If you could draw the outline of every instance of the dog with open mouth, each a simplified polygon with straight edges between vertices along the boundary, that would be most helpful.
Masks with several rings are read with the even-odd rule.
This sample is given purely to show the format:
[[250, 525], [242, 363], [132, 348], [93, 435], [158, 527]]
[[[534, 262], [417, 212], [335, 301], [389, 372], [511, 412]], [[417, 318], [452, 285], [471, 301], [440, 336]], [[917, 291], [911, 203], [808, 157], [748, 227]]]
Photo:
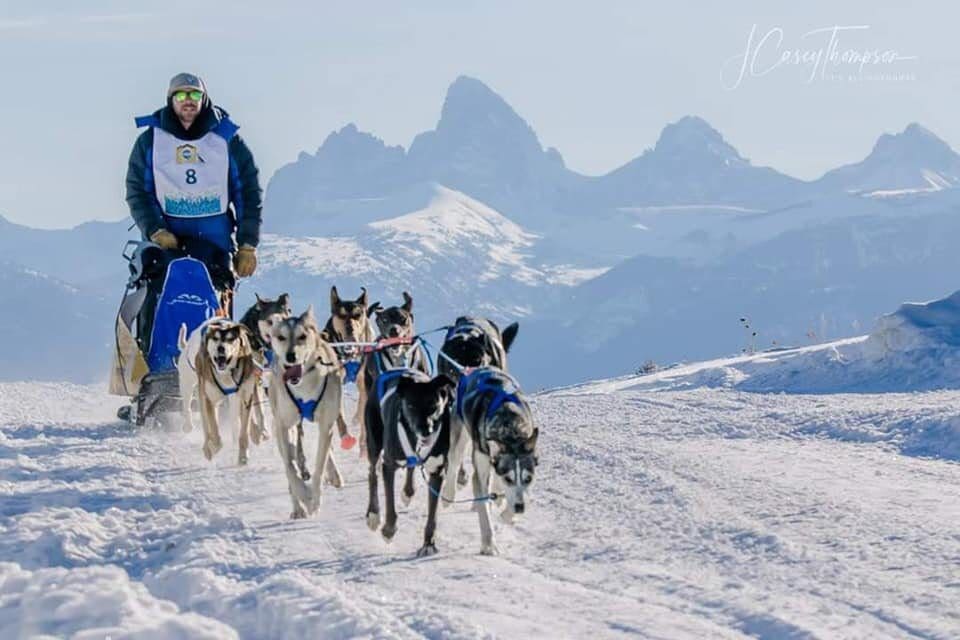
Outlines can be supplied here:
[[[204, 435], [203, 454], [210, 461], [222, 447], [220, 424], [239, 420], [239, 446], [238, 463], [243, 466], [248, 460], [248, 448], [251, 435], [252, 405], [256, 401], [258, 385], [257, 369], [248, 329], [244, 325], [225, 318], [213, 318], [200, 325], [187, 339], [187, 325], [181, 325], [178, 338], [180, 353], [177, 363], [182, 401], [182, 408], [185, 432], [192, 429], [191, 403], [196, 392], [199, 403]], [[260, 430], [252, 429], [252, 438], [256, 445], [261, 441]]]
[[[322, 495], [322, 481], [324, 477], [337, 489], [343, 486], [342, 476], [335, 462], [331, 445], [333, 430], [341, 409], [343, 386], [343, 370], [337, 354], [318, 329], [312, 307], [302, 314], [285, 319], [274, 325], [271, 340], [275, 353], [273, 368], [273, 381], [268, 390], [273, 416], [274, 433], [286, 474], [293, 507], [291, 518], [298, 519], [317, 512]], [[295, 451], [298, 429], [301, 434], [303, 421], [313, 422], [318, 430], [318, 441], [314, 472], [309, 487], [304, 477], [306, 461], [297, 459]]]
[[[501, 330], [495, 322], [484, 318], [461, 315], [448, 330], [438, 356], [438, 371], [458, 382], [464, 373], [480, 367], [494, 367], [503, 371], [508, 371], [507, 355], [518, 333], [519, 325], [515, 321]], [[458, 487], [466, 486], [468, 479], [463, 464], [466, 449], [469, 444], [469, 431], [459, 420], [458, 416], [454, 414], [451, 430], [451, 448], [448, 463], [456, 473], [451, 472], [446, 475], [443, 491], [443, 506], [447, 507], [452, 504]]]
[[[341, 343], [348, 342], [357, 343], [374, 341], [375, 335], [369, 316], [374, 308], [379, 308], [379, 303], [369, 304], [367, 290], [361, 286], [361, 294], [356, 300], [345, 300], [339, 296], [336, 286], [332, 286], [330, 294], [330, 316], [323, 330], [330, 342]], [[346, 382], [356, 382], [358, 389], [358, 401], [355, 413], [351, 423], [359, 425], [362, 442], [363, 421], [363, 402], [366, 396], [363, 384], [363, 376], [357, 374], [362, 366], [362, 349], [356, 345], [347, 347], [336, 347], [344, 367]], [[338, 429], [341, 440], [341, 448], [350, 449], [356, 444], [356, 440], [349, 432], [349, 427], [342, 408], [338, 420]]]
[[397, 532], [397, 515], [395, 501], [394, 480], [397, 469], [405, 467], [409, 473], [401, 494], [406, 505], [414, 497], [413, 470], [422, 465], [427, 476], [430, 490], [427, 522], [422, 546], [417, 553], [418, 557], [437, 553], [435, 541], [437, 506], [449, 443], [449, 417], [455, 382], [443, 375], [432, 379], [420, 371], [409, 368], [395, 368], [382, 373], [367, 398], [365, 422], [367, 432], [366, 441], [369, 470], [368, 477], [369, 499], [366, 516], [368, 526], [373, 532], [380, 528], [381, 521], [377, 482], [377, 467], [382, 468], [386, 508], [381, 534], [389, 543]]
[[473, 444], [473, 491], [480, 522], [481, 536], [481, 554], [496, 555], [499, 551], [495, 543], [490, 516], [490, 503], [493, 499], [505, 507], [500, 517], [509, 524], [526, 512], [526, 492], [533, 482], [538, 459], [536, 448], [539, 432], [529, 403], [512, 377], [500, 369], [492, 367], [481, 367], [462, 376], [457, 384], [455, 407], [456, 422], [468, 431]]

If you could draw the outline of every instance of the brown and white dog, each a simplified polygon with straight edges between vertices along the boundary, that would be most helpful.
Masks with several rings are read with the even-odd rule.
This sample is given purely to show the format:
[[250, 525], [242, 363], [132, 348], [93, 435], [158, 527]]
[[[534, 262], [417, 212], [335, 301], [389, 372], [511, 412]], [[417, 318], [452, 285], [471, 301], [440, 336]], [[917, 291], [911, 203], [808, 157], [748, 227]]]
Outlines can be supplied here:
[[[191, 403], [196, 389], [204, 433], [203, 453], [209, 461], [222, 447], [219, 425], [239, 421], [239, 445], [238, 464], [246, 465], [250, 437], [252, 406], [257, 396], [257, 368], [248, 330], [241, 324], [225, 318], [212, 318], [196, 329], [187, 340], [187, 325], [181, 325], [178, 340], [180, 355], [178, 365], [185, 431], [192, 429]], [[260, 432], [256, 428], [253, 432], [254, 444], [260, 444]]]

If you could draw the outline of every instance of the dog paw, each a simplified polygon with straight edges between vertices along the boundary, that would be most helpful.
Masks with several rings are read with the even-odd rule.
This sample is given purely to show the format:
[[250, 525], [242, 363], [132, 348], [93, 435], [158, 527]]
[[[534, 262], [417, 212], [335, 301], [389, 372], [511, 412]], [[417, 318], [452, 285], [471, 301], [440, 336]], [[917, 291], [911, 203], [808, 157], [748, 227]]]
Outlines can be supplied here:
[[367, 514], [366, 519], [368, 528], [372, 531], [376, 532], [380, 526], [380, 514], [375, 512], [371, 512]]
[[222, 445], [213, 441], [208, 439], [205, 442], [203, 446], [203, 454], [209, 462], [220, 449]]
[[293, 510], [289, 518], [292, 520], [306, 519], [306, 512], [299, 506]]
[[468, 482], [468, 477], [465, 469], [461, 466], [458, 471], [457, 478], [457, 483], [458, 487], [465, 487]]
[[315, 495], [312, 495], [306, 504], [306, 510], [308, 514], [315, 514], [319, 509], [321, 502], [322, 497], [319, 493]]
[[496, 556], [500, 555], [500, 551], [498, 547], [493, 542], [482, 545], [481, 551], [481, 555], [488, 556]]
[[311, 479], [311, 475], [309, 471], [305, 469], [301, 469], [299, 474], [301, 479], [305, 482], [310, 480]]
[[416, 554], [416, 558], [422, 558], [431, 556], [436, 555], [438, 551], [434, 543], [429, 543], [431, 544], [426, 544], [419, 549]]
[[238, 464], [239, 466], [243, 466], [247, 465], [248, 461], [248, 457], [246, 452], [240, 452], [238, 456]]
[[395, 535], [398, 529], [397, 525], [395, 524], [384, 524], [381, 530], [381, 534], [386, 542], [391, 542]]
[[402, 491], [400, 496], [402, 505], [405, 507], [409, 505], [414, 497], [414, 493], [412, 492], [408, 495], [406, 491]]
[[328, 476], [325, 483], [337, 489], [343, 488], [344, 482], [341, 474], [337, 473], [338, 474]]

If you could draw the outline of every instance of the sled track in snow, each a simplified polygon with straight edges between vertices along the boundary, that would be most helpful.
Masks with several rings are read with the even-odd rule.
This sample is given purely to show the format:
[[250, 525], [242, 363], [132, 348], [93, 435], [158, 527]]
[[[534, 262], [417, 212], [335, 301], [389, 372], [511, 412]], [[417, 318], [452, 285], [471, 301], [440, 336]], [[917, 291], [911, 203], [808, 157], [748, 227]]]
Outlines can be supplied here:
[[[702, 389], [685, 391], [563, 390], [535, 397], [535, 410], [543, 431], [540, 466], [528, 517], [514, 528], [497, 523], [501, 557], [480, 557], [477, 518], [467, 504], [440, 510], [437, 556], [415, 560], [425, 518], [426, 491], [421, 479], [412, 505], [400, 508], [399, 533], [390, 545], [365, 527], [366, 471], [354, 452], [337, 452], [348, 485], [340, 491], [327, 487], [319, 514], [305, 521], [290, 521], [286, 485], [272, 441], [252, 449], [250, 466], [237, 468], [229, 444], [212, 465], [202, 459], [199, 434], [132, 432], [111, 418], [117, 402], [91, 387], [18, 383], [0, 385], [0, 638], [93, 631], [195, 638], [414, 637], [553, 637], [760, 638], [869, 637], [951, 638], [960, 633], [960, 467], [941, 444], [958, 433], [960, 393], [795, 396]], [[924, 458], [942, 450], [948, 459]]]

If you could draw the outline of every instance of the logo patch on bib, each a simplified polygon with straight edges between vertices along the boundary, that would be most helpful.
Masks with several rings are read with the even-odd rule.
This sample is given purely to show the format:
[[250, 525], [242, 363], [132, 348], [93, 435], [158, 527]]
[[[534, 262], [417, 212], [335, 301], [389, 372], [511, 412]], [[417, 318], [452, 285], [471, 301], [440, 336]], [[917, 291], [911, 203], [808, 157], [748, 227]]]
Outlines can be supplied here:
[[177, 147], [175, 153], [177, 164], [194, 164], [199, 162], [199, 154], [196, 146], [191, 144], [184, 144]]

